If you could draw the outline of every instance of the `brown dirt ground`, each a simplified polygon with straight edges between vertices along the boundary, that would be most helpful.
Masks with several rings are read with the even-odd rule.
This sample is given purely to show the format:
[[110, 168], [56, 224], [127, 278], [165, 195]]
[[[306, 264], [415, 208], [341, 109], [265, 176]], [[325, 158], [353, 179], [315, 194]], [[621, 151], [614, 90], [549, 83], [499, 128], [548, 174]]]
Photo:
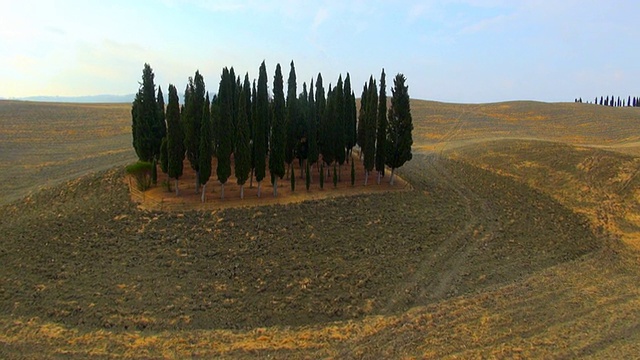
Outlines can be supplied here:
[[384, 179], [377, 185], [375, 169], [369, 177], [367, 186], [363, 185], [366, 179], [362, 161], [355, 154], [352, 158], [355, 162], [355, 184], [351, 186], [351, 165], [345, 163], [342, 167], [340, 180], [335, 188], [331, 175], [324, 183], [324, 188], [320, 188], [319, 179], [319, 168], [315, 165], [311, 168], [312, 180], [309, 190], [306, 190], [306, 179], [301, 177], [302, 172], [297, 161], [292, 164], [296, 176], [295, 191], [291, 190], [290, 178], [286, 175], [278, 181], [278, 197], [273, 197], [273, 186], [270, 181], [270, 173], [267, 167], [266, 176], [261, 185], [261, 197], [257, 196], [257, 184], [254, 179], [252, 188], [248, 179], [244, 188], [244, 199], [240, 199], [240, 188], [233, 174], [224, 185], [225, 198], [221, 200], [221, 187], [215, 172], [217, 162], [215, 158], [212, 159], [212, 175], [206, 187], [206, 203], [201, 203], [201, 195], [195, 192], [195, 172], [190, 166], [189, 162], [185, 159], [183, 167], [184, 173], [179, 182], [180, 191], [179, 196], [175, 196], [174, 179], [169, 180], [173, 191], [169, 192], [161, 183], [167, 181], [165, 175], [159, 171], [158, 185], [144, 192], [136, 191], [134, 182], [129, 176], [127, 180], [133, 201], [139, 204], [141, 208], [149, 210], [174, 211], [197, 210], [213, 210], [227, 208], [261, 206], [266, 205], [299, 203], [308, 200], [316, 200], [334, 197], [394, 191], [410, 190], [412, 186], [396, 173], [394, 177], [394, 185], [389, 184], [390, 169], [386, 169]]

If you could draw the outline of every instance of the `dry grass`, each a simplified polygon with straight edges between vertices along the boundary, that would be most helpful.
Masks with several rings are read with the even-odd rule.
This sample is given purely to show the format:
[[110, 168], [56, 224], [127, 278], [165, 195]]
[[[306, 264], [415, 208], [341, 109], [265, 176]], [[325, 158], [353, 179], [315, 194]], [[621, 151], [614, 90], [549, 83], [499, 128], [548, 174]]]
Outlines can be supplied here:
[[129, 104], [77, 104], [47, 103], [0, 100], [0, 181], [3, 185], [3, 190], [0, 196], [0, 204], [4, 204], [22, 197], [42, 187], [57, 184], [65, 180], [75, 178], [91, 171], [101, 170], [132, 161], [135, 156], [131, 144], [131, 121]]

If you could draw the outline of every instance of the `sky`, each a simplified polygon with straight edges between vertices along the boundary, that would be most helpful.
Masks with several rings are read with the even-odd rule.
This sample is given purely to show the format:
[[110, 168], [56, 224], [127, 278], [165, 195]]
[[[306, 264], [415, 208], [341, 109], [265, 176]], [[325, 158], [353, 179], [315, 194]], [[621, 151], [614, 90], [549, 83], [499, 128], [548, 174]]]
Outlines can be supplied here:
[[337, 0], [155, 0], [80, 0], [4, 0], [0, 12], [0, 97], [115, 95], [133, 94], [137, 91], [145, 62], [154, 69], [156, 83], [165, 93], [169, 83], [182, 90], [196, 70], [203, 74], [208, 91], [216, 93], [223, 67], [234, 67], [236, 74], [256, 78], [261, 61], [265, 60], [271, 90], [276, 64], [281, 64], [286, 83], [291, 60], [295, 63], [299, 91], [321, 72], [325, 84], [336, 83], [339, 75], [349, 73], [356, 96], [360, 96], [363, 85], [372, 74], [378, 80], [383, 67], [387, 75], [387, 91], [390, 95], [394, 75], [405, 74], [411, 98], [461, 103], [478, 103], [520, 100], [559, 102], [581, 97], [586, 101], [602, 95], [640, 96], [640, 27], [638, 23], [639, 2], [635, 0], [603, 1], [581, 0], [400, 0], [396, 1], [370, 0], [341, 1]]

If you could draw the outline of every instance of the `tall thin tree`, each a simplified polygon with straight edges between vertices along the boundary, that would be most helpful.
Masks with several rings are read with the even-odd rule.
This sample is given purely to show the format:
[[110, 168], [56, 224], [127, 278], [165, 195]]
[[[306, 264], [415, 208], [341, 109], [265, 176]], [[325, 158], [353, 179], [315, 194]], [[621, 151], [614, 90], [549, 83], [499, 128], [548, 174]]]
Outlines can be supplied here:
[[240, 187], [240, 196], [242, 200], [244, 197], [244, 185], [249, 176], [251, 164], [250, 132], [249, 115], [246, 110], [251, 104], [247, 102], [247, 94], [251, 95], [251, 88], [248, 75], [246, 73], [243, 85], [243, 95], [239, 99], [238, 117], [236, 140], [236, 149], [234, 153], [235, 167], [235, 172], [237, 183]]
[[211, 159], [212, 161], [211, 124], [211, 118], [209, 94], [207, 92], [204, 103], [200, 134], [199, 149], [199, 182], [202, 186], [201, 197], [203, 204], [206, 200], [206, 185], [210, 178], [212, 170], [211, 168], [212, 164]]
[[412, 136], [413, 127], [410, 106], [410, 100], [408, 92], [408, 87], [405, 83], [407, 78], [402, 74], [397, 74], [394, 80], [394, 86], [392, 90], [391, 108], [389, 109], [386, 151], [387, 151], [386, 160], [387, 165], [391, 168], [390, 184], [394, 184], [394, 175], [395, 169], [402, 166], [407, 161], [412, 159], [411, 147], [413, 143]]
[[381, 73], [380, 84], [380, 88], [378, 100], [377, 119], [377, 130], [375, 162], [375, 166], [377, 173], [377, 184], [380, 184], [381, 180], [384, 175], [385, 167], [385, 158], [386, 152], [385, 147], [386, 141], [387, 115], [386, 82], [384, 68]]
[[232, 151], [234, 134], [233, 133], [233, 95], [235, 79], [231, 75], [229, 69], [224, 67], [219, 85], [218, 98], [220, 109], [219, 128], [218, 130], [220, 134], [219, 139], [217, 153], [217, 167], [216, 171], [218, 179], [221, 185], [221, 198], [224, 199], [224, 186], [231, 174], [231, 167], [230, 158]]
[[277, 196], [277, 192], [278, 178], [282, 179], [284, 175], [285, 150], [286, 142], [285, 138], [286, 134], [285, 123], [285, 100], [283, 86], [283, 79], [280, 64], [277, 64], [274, 77], [273, 90], [273, 117], [271, 131], [269, 158], [269, 168], [273, 183], [274, 196]]
[[265, 176], [266, 169], [267, 138], [269, 131], [268, 125], [269, 113], [269, 107], [267, 77], [266, 66], [264, 61], [260, 64], [256, 100], [256, 116], [254, 124], [255, 130], [254, 134], [255, 174], [256, 180], [258, 183], [257, 197], [261, 197], [261, 183]]
[[180, 119], [180, 108], [177, 90], [174, 85], [169, 85], [168, 92], [168, 103], [166, 112], [167, 130], [168, 176], [175, 179], [175, 186], [176, 196], [179, 196], [179, 184], [178, 182], [183, 173], [183, 164], [185, 155], [185, 151], [183, 145], [183, 132]]

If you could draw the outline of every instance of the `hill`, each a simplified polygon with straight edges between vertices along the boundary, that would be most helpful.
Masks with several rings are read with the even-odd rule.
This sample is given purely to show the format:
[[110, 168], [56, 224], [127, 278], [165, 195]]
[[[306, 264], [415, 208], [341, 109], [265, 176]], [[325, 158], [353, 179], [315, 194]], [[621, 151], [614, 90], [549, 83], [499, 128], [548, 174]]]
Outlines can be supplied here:
[[411, 106], [414, 123], [414, 142], [416, 149], [428, 151], [448, 149], [470, 143], [509, 138], [514, 139], [544, 140], [583, 145], [593, 145], [637, 153], [640, 146], [640, 108], [626, 107], [608, 107], [590, 104], [570, 103], [546, 103], [527, 101], [522, 101], [486, 104], [452, 104], [418, 100], [412, 100]]
[[[517, 102], [475, 105], [413, 101], [415, 158], [399, 171], [414, 190], [253, 208], [169, 213], [140, 210], [129, 202], [121, 167], [79, 177], [100, 167], [125, 163], [134, 157], [130, 144], [130, 106], [117, 105], [17, 104], [0, 102], [7, 116], [2, 116], [3, 173], [15, 164], [22, 177], [2, 178], [4, 186], [19, 188], [1, 207], [0, 232], [5, 236], [0, 246], [0, 358], [115, 358], [269, 358], [632, 358], [640, 351], [640, 256], [637, 249], [638, 219], [638, 158], [633, 155], [639, 134], [633, 123], [640, 119], [640, 109], [599, 107], [594, 105]], [[58, 184], [25, 197], [18, 194], [44, 178]], [[19, 161], [22, 151], [49, 176], [43, 177]], [[73, 158], [73, 147], [84, 150], [82, 157]], [[55, 149], [53, 160], [46, 160], [48, 149]], [[73, 180], [60, 184], [73, 171]], [[73, 132], [87, 128], [86, 135]], [[626, 152], [603, 151], [602, 147]]]
[[42, 187], [58, 184], [62, 181], [78, 177], [89, 172], [108, 168], [135, 160], [135, 156], [131, 144], [131, 129], [130, 104], [79, 104], [12, 101], [0, 101], [0, 181], [3, 185], [3, 190], [0, 194], [0, 204], [4, 204], [22, 197]]

